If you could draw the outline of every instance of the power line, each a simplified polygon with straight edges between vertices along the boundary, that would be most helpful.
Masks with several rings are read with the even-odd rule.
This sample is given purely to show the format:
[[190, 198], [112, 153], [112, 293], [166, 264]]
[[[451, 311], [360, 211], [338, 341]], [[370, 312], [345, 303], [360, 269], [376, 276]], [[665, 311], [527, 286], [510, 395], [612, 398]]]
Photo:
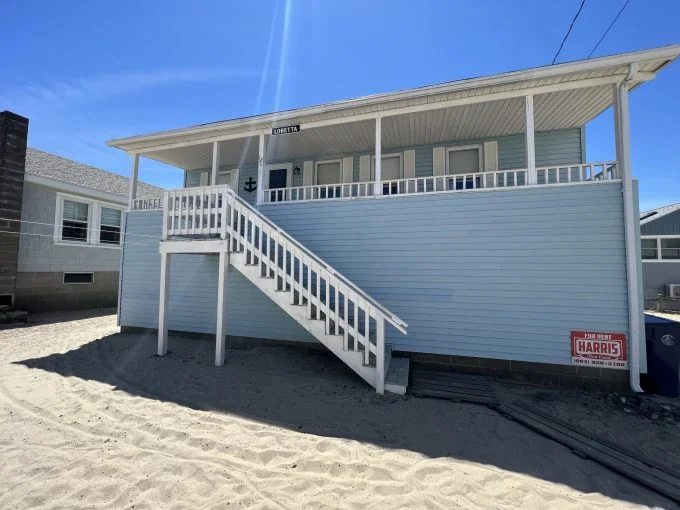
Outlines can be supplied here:
[[558, 50], [551, 64], [555, 64], [557, 58], [563, 47], [563, 46], [567, 39], [575, 23], [585, 4], [585, 0], [582, 0], [579, 8], [570, 25], [568, 30], [562, 41]]
[[590, 58], [599, 46], [618, 19], [627, 6], [631, 0], [626, 0], [626, 1], [602, 36], [594, 47], [589, 54], [587, 58], [588, 59]]

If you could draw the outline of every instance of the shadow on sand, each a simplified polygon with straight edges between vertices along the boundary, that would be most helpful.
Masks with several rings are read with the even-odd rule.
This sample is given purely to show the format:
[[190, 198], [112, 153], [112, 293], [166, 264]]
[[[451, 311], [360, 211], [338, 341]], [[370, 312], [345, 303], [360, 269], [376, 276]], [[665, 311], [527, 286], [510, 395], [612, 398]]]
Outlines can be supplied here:
[[162, 358], [155, 356], [155, 335], [126, 333], [110, 335], [83, 345], [71, 351], [17, 362], [28, 367], [105, 383], [130, 394], [179, 404], [193, 409], [233, 414], [300, 432], [372, 443], [385, 448], [410, 450], [432, 458], [451, 457], [528, 475], [551, 482], [567, 485], [584, 493], [600, 493], [615, 499], [653, 506], [672, 507], [666, 499], [592, 462], [578, 458], [567, 449], [536, 434], [484, 407], [438, 400], [391, 396], [379, 397], [338, 360], [324, 351], [294, 347], [265, 346], [228, 348], [225, 367], [213, 367], [214, 343], [206, 339], [172, 336], [169, 340], [170, 353]]

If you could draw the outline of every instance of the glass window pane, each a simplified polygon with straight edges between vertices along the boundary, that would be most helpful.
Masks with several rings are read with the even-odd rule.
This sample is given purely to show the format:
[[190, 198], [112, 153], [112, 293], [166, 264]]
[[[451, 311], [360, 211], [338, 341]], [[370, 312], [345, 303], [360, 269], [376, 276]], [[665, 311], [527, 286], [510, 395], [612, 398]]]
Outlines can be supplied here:
[[661, 239], [661, 259], [680, 259], [680, 238], [670, 238], [666, 239]]
[[76, 221], [64, 220], [62, 227], [62, 239], [67, 240], [78, 241], [83, 242], [87, 242], [87, 234], [88, 226], [86, 222], [80, 222]]
[[72, 220], [86, 222], [88, 221], [88, 216], [89, 208], [88, 204], [84, 203], [75, 202], [70, 200], [64, 200], [63, 207], [63, 219], [67, 220]]
[[467, 149], [465, 150], [455, 150], [449, 151], [449, 161], [448, 174], [464, 174], [478, 172], [479, 170], [479, 149]]
[[121, 224], [121, 210], [104, 207], [101, 208], [101, 225], [118, 226], [118, 228]]
[[381, 167], [381, 181], [392, 180], [396, 180], [401, 178], [400, 165], [400, 157], [383, 157]]
[[120, 244], [120, 227], [102, 225], [100, 232], [100, 242], [107, 244]]
[[641, 241], [642, 255], [642, 259], [658, 259], [657, 248], [657, 239], [642, 239]]
[[333, 162], [331, 163], [322, 163], [317, 165], [317, 184], [322, 185], [340, 183], [341, 181], [341, 166], [340, 162]]

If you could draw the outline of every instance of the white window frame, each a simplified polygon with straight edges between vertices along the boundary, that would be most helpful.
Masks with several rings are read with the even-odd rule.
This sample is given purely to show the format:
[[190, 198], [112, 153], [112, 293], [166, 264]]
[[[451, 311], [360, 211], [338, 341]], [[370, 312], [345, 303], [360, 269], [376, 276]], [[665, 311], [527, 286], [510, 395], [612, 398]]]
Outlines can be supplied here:
[[479, 160], [478, 165], [479, 170], [475, 173], [483, 173], [484, 171], [483, 144], [473, 144], [469, 145], [459, 146], [446, 147], [445, 169], [445, 173], [447, 176], [452, 175], [470, 175], [468, 174], [451, 174], [449, 166], [450, 166], [450, 152], [456, 151], [471, 150], [478, 149], [478, 156]]
[[[386, 159], [399, 157], [399, 176], [397, 180], [404, 179], [404, 160], [402, 151], [395, 153], [385, 153], [381, 155], [381, 161], [384, 161]], [[375, 181], [375, 154], [371, 156], [371, 167], [370, 171], [371, 181]], [[381, 179], [381, 182], [387, 182], [387, 179]]]
[[229, 174], [230, 176], [230, 180], [233, 184], [234, 178], [234, 174], [236, 178], [236, 188], [231, 188], [238, 194], [239, 190], [238, 189], [238, 185], [240, 177], [240, 173], [239, 168], [231, 168], [233, 169], [226, 170], [222, 170], [218, 171], [218, 179], [219, 181], [219, 176], [222, 175]]
[[281, 163], [277, 163], [275, 164], [269, 163], [265, 165], [265, 180], [266, 182], [265, 191], [270, 189], [269, 187], [270, 171], [284, 168], [288, 169], [287, 170], [286, 188], [292, 188], [293, 170], [293, 162], [283, 162]]
[[[320, 160], [314, 162], [313, 185], [318, 186], [334, 186], [339, 185], [343, 183], [343, 165], [342, 158], [338, 159]], [[336, 162], [339, 166], [339, 180], [337, 183], [322, 185], [318, 185], [318, 166], [325, 164], [331, 164]]]
[[[56, 197], [55, 217], [53, 239], [55, 245], [82, 247], [95, 247], [107, 249], [116, 249], [120, 251], [123, 239], [122, 224], [122, 215], [126, 209], [126, 206], [114, 203], [95, 200], [81, 196], [57, 192]], [[72, 201], [88, 205], [87, 242], [72, 241], [62, 239], [64, 200]], [[117, 244], [105, 243], [100, 243], [99, 238], [101, 226], [101, 207], [116, 209], [121, 211], [121, 243]]]
[[680, 259], [663, 259], [662, 256], [661, 239], [680, 239], [680, 235], [661, 235], [655, 236], [640, 236], [641, 240], [646, 239], [655, 239], [656, 243], [657, 259], [649, 259], [641, 258], [642, 263], [680, 263]]

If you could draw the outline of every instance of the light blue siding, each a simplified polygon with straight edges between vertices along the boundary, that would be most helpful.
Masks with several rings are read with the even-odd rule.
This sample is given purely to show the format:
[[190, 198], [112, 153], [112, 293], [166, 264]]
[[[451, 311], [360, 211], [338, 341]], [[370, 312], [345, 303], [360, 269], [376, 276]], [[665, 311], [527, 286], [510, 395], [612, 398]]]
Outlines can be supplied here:
[[[157, 328], [160, 285], [160, 259], [158, 245], [161, 234], [162, 212], [129, 212], [127, 220], [125, 254], [124, 253], [121, 310], [121, 325], [126, 326]], [[174, 255], [172, 259], [169, 308], [169, 328], [173, 330], [215, 334], [218, 259], [216, 255]], [[317, 341], [236, 270], [231, 268], [228, 281], [227, 310], [227, 335], [286, 340]]]
[[[339, 201], [262, 205], [261, 211], [407, 322], [409, 326], [407, 337], [388, 328], [388, 339], [398, 350], [565, 364], [570, 364], [569, 337], [571, 330], [627, 332], [627, 297], [621, 185], [616, 182], [570, 186]], [[214, 256], [177, 256], [172, 267], [170, 328], [214, 333], [217, 265]], [[228, 332], [233, 335], [285, 339], [307, 339], [306, 333], [235, 270], [230, 274]], [[147, 245], [128, 244], [124, 257], [122, 325], [155, 327], [157, 321], [159, 262], [156, 240]], [[160, 235], [160, 213], [132, 213], [128, 221], [128, 240], [135, 241], [133, 234]]]
[[410, 324], [407, 337], [390, 330], [389, 339], [397, 350], [569, 364], [569, 331], [585, 329], [627, 333], [627, 302], [624, 241], [620, 183], [462, 194], [416, 196], [391, 199], [346, 201], [261, 206], [261, 211]]

